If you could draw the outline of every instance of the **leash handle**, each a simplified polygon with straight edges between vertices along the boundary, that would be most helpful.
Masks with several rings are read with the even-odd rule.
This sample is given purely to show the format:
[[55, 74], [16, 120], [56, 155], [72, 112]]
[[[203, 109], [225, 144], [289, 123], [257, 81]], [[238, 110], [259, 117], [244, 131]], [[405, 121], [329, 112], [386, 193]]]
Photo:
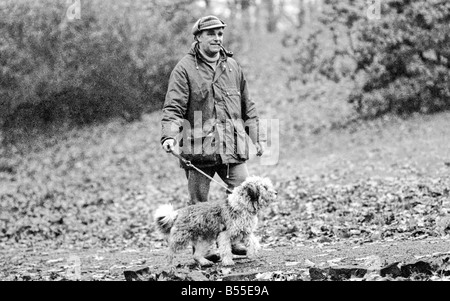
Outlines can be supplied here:
[[225, 185], [219, 182], [212, 177], [211, 177], [201, 170], [191, 163], [191, 161], [187, 160], [180, 155], [181, 154], [176, 153], [172, 150], [170, 150], [170, 153], [183, 162], [186, 166], [191, 167], [209, 179], [213, 181], [221, 186], [229, 192], [231, 193], [234, 192]]

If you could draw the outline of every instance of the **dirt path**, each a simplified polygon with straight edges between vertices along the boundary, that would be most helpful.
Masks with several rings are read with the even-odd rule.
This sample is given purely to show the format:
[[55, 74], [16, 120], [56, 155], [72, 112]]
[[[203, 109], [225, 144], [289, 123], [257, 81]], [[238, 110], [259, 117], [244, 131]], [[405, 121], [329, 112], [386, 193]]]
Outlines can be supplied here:
[[[429, 261], [440, 256], [450, 257], [450, 248], [449, 237], [417, 240], [376, 242], [357, 245], [350, 245], [345, 241], [334, 243], [308, 243], [304, 245], [263, 248], [258, 258], [253, 260], [240, 256], [235, 256], [236, 265], [230, 268], [225, 268], [218, 264], [210, 268], [198, 269], [187, 249], [176, 257], [177, 270], [189, 277], [195, 276], [195, 280], [254, 280], [258, 277], [267, 277], [261, 280], [273, 280], [268, 277], [291, 277], [295, 275], [298, 279], [307, 280], [311, 279], [309, 268], [325, 268], [332, 267], [337, 268], [358, 269], [381, 268], [397, 262], [408, 263], [415, 263], [421, 261]], [[153, 273], [157, 274], [169, 270], [165, 260], [166, 249], [150, 250], [146, 249], [102, 250], [59, 250], [55, 251], [29, 250], [9, 250], [15, 252], [0, 253], [5, 260], [7, 266], [2, 267], [2, 280], [49, 280], [76, 279], [86, 281], [93, 280], [124, 281], [124, 271], [138, 271], [149, 267], [148, 277]], [[79, 266], [80, 275], [75, 274]]]

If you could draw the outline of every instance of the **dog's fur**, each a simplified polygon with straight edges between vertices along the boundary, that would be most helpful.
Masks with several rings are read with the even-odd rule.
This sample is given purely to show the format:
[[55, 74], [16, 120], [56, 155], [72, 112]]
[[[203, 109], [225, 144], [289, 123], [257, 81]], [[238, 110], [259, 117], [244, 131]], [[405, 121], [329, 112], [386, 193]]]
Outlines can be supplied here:
[[168, 237], [169, 249], [169, 262], [171, 266], [175, 252], [186, 247], [190, 242], [194, 247], [194, 259], [202, 266], [212, 265], [212, 262], [204, 258], [210, 246], [217, 241], [219, 254], [223, 265], [229, 266], [234, 264], [232, 257], [231, 247], [233, 243], [243, 241], [248, 247], [247, 256], [255, 256], [259, 248], [259, 243], [254, 234], [257, 224], [257, 213], [276, 197], [276, 193], [269, 179], [254, 176], [248, 178], [239, 186], [235, 188], [226, 201], [206, 202], [188, 206], [175, 211], [171, 205], [162, 205], [156, 211], [154, 216], [157, 229]]

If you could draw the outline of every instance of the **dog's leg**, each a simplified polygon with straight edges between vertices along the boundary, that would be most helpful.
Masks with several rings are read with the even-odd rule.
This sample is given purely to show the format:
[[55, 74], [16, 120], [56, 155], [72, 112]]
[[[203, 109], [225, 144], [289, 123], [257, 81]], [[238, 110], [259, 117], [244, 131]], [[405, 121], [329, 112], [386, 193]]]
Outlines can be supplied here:
[[205, 256], [207, 252], [210, 245], [210, 242], [209, 242], [205, 240], [198, 239], [194, 247], [194, 259], [199, 265], [203, 267], [212, 266], [214, 263], [205, 258]]
[[172, 266], [173, 264], [174, 256], [176, 251], [176, 247], [174, 242], [170, 240], [170, 237], [168, 241], [169, 245], [169, 249], [167, 255], [167, 261], [169, 266]]
[[247, 255], [248, 253], [248, 257], [255, 257], [258, 252], [261, 248], [257, 237], [252, 233], [248, 236], [248, 243], [249, 245]]
[[167, 253], [166, 258], [169, 270], [173, 273], [176, 271], [176, 267], [173, 264], [175, 252], [175, 245], [174, 243], [170, 241], [170, 237], [168, 241], [169, 243], [169, 249]]
[[229, 235], [230, 234], [226, 231], [222, 231], [224, 232], [220, 232], [217, 239], [219, 247], [219, 252], [222, 259], [222, 264], [225, 266], [229, 266], [234, 265], [234, 262], [232, 258], [231, 247], [231, 243]]
[[173, 252], [170, 248], [169, 251], [167, 255], [167, 259], [168, 265], [172, 266], [174, 257], [174, 250]]
[[179, 240], [180, 236], [179, 233], [176, 227], [173, 227], [171, 230], [167, 240], [169, 249], [167, 255], [167, 262], [168, 264], [171, 268], [171, 270], [175, 270], [175, 266], [173, 264], [175, 254], [182, 246], [184, 242]]

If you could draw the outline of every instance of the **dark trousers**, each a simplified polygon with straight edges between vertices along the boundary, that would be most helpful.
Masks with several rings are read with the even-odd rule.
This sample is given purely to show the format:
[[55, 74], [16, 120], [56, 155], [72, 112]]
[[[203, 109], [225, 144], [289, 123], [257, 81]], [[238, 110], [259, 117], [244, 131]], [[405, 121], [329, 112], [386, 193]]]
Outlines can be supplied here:
[[[212, 178], [216, 174], [220, 177], [231, 190], [240, 185], [249, 176], [247, 166], [244, 162], [240, 164], [223, 164], [210, 167], [202, 168], [200, 169]], [[208, 195], [209, 193], [211, 180], [199, 172], [193, 169], [186, 170], [186, 176], [188, 180], [188, 188], [190, 196], [190, 201], [189, 205], [208, 201]], [[231, 193], [227, 191], [228, 194]]]

